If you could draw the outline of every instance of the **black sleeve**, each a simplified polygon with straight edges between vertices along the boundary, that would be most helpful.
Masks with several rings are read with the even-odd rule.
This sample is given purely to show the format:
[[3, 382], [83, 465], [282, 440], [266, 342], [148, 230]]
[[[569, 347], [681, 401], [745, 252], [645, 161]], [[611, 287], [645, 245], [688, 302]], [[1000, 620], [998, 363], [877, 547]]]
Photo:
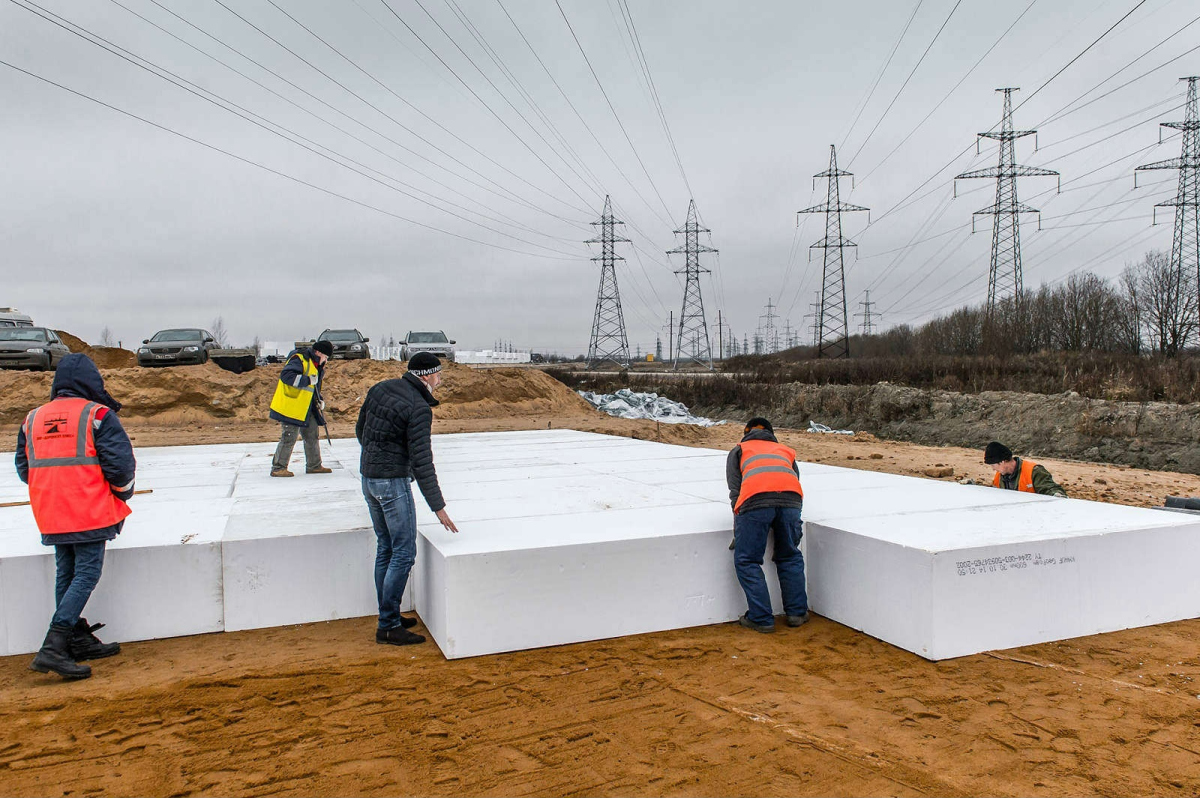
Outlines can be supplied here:
[[726, 469], [726, 476], [730, 499], [731, 507], [736, 506], [742, 480], [741, 468], [740, 464], [741, 458], [741, 450], [740, 445], [736, 445], [730, 452], [727, 458]]
[[19, 477], [23, 483], [28, 483], [28, 463], [26, 449], [26, 441], [25, 422], [24, 419], [18, 431], [17, 442], [17, 446], [15, 456], [15, 466]]
[[311, 379], [304, 375], [302, 361], [298, 355], [292, 355], [287, 361], [280, 375], [280, 381], [289, 387], [300, 388], [308, 387], [311, 383]]
[[363, 432], [365, 425], [365, 420], [368, 406], [371, 402], [371, 394], [374, 389], [374, 385], [368, 392], [361, 406], [356, 423], [355, 432], [356, 438], [361, 446]]
[[431, 408], [427, 406], [415, 408], [408, 422], [407, 431], [409, 461], [412, 474], [429, 508], [436, 513], [444, 508], [445, 504], [438, 483], [432, 454], [431, 431], [433, 417]]
[[102, 471], [113, 491], [119, 498], [126, 499], [132, 497], [136, 466], [136, 462], [131, 441], [122, 426], [116, 413], [109, 411], [102, 418], [94, 432], [94, 440]]

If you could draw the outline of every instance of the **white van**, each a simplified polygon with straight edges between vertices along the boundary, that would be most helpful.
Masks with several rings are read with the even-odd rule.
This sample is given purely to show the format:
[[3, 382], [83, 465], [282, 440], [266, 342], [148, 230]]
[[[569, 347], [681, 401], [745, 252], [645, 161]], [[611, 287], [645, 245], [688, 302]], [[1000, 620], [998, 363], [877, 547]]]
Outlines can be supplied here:
[[14, 308], [0, 307], [0, 327], [30, 327], [34, 326], [33, 320], [30, 316], [21, 313]]

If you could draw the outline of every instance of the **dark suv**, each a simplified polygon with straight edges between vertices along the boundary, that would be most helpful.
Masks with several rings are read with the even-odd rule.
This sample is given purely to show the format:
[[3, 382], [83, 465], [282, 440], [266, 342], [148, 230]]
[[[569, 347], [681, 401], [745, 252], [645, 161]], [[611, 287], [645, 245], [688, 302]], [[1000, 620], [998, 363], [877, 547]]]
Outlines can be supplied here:
[[137, 352], [138, 365], [147, 367], [156, 366], [197, 365], [208, 362], [210, 351], [219, 348], [213, 336], [206, 330], [194, 328], [181, 328], [164, 330], [156, 333], [152, 338], [144, 340]]
[[0, 368], [26, 368], [43, 371], [56, 369], [62, 358], [69, 353], [69, 349], [65, 346], [54, 331], [46, 327], [0, 327]]
[[320, 341], [329, 341], [333, 347], [333, 359], [370, 359], [371, 355], [367, 345], [369, 338], [363, 337], [357, 329], [341, 329], [335, 330], [327, 329], [315, 340]]

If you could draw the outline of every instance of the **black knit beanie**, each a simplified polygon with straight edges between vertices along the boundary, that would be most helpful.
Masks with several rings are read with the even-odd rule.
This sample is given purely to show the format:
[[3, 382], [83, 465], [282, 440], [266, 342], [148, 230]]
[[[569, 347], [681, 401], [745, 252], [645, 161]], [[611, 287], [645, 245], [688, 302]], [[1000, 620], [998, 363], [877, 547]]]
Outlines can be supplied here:
[[333, 351], [333, 346], [331, 342], [327, 340], [320, 340], [315, 343], [312, 348], [313, 352], [323, 354], [327, 357], [332, 357]]
[[988, 465], [992, 465], [1007, 461], [1013, 458], [1013, 452], [1006, 446], [996, 441], [992, 441], [986, 446], [984, 454], [984, 462]]
[[754, 417], [747, 421], [745, 427], [745, 432], [748, 432], [755, 427], [762, 427], [767, 431], [773, 433], [773, 426], [769, 420], [763, 417]]
[[441, 370], [441, 362], [437, 356], [429, 352], [418, 352], [409, 359], [407, 368], [409, 372], [417, 376], [425, 376], [433, 374]]

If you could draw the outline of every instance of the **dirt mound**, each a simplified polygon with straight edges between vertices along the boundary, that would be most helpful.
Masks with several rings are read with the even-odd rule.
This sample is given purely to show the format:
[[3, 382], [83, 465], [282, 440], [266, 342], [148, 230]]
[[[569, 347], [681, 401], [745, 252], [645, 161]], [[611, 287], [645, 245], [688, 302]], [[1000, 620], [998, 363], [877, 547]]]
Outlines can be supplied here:
[[[879, 383], [871, 386], [791, 384], [779, 387], [767, 410], [777, 426], [805, 428], [810, 418], [832, 426], [868, 430], [885, 438], [911, 441], [927, 445], [981, 448], [990, 440], [1002, 440], [1016, 451], [1033, 455], [1115, 463], [1147, 469], [1200, 473], [1200, 405], [1089, 399], [1072, 392], [1053, 395], [1010, 392], [986, 392], [968, 394]], [[720, 417], [739, 417], [747, 408], [700, 406], [693, 411]]]
[[61, 330], [54, 331], [72, 353], [80, 353], [88, 355], [100, 369], [132, 368], [138, 366], [135, 352], [116, 347], [92, 346], [85, 341], [71, 334]]
[[137, 358], [135, 352], [115, 347], [89, 347], [85, 353], [94, 361], [99, 368], [104, 369], [133, 368], [137, 366]]
[[72, 353], [85, 353], [90, 347], [88, 343], [77, 337], [69, 333], [62, 330], [53, 330]]
[[[251, 421], [265, 420], [281, 367], [263, 367], [241, 375], [228, 372], [211, 363], [200, 366], [153, 368], [109, 368], [100, 363], [109, 392], [124, 404], [121, 417], [165, 424], [186, 424], [212, 420]], [[445, 370], [436, 416], [445, 419], [465, 419], [503, 416], [577, 415], [595, 412], [573, 391], [542, 372], [530, 369], [475, 370], [450, 364]], [[328, 366], [323, 392], [330, 420], [354, 420], [368, 389], [378, 381], [403, 376], [406, 367], [397, 361], [334, 361]], [[0, 376], [0, 424], [17, 424], [30, 409], [48, 400], [53, 374], [4, 372]]]

